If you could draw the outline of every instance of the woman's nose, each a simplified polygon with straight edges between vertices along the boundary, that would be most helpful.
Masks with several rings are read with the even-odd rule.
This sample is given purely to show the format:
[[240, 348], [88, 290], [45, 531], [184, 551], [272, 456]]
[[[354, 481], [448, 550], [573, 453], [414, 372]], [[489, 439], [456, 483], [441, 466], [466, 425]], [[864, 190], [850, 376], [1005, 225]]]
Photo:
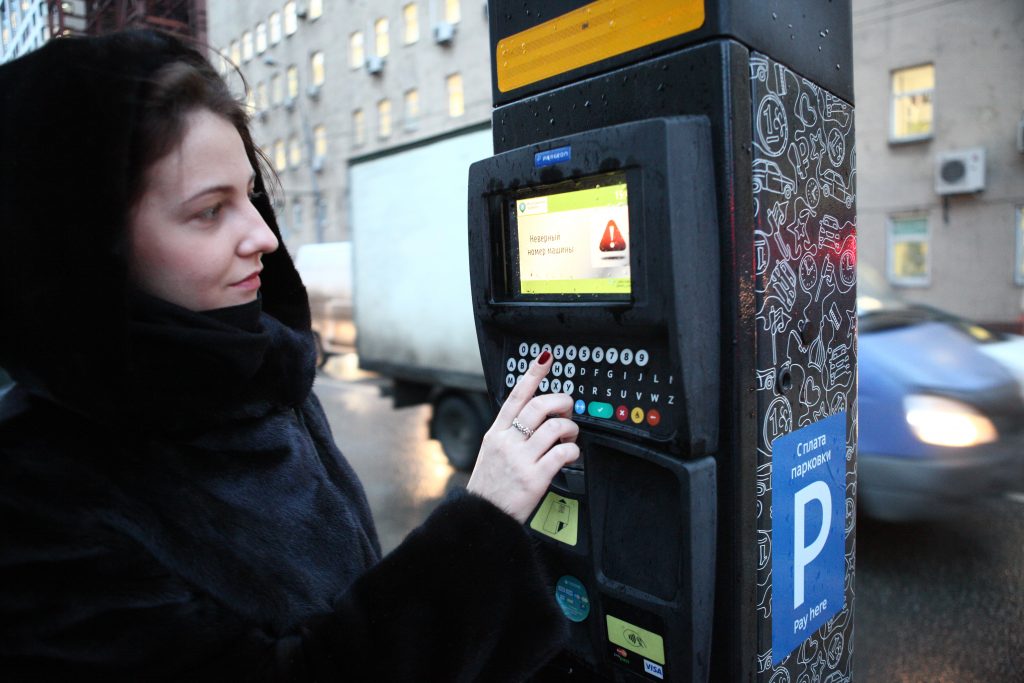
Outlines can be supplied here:
[[240, 245], [240, 251], [242, 255], [250, 255], [254, 253], [271, 253], [278, 248], [280, 242], [254, 205], [249, 204], [245, 212], [244, 236]]

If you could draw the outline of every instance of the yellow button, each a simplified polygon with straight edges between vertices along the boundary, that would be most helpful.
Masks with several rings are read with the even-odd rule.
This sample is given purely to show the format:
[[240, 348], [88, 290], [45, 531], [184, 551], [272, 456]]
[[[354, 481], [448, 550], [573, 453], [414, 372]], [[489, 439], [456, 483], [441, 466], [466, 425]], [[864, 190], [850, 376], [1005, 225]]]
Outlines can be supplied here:
[[632, 409], [632, 410], [630, 415], [631, 419], [635, 424], [639, 424], [643, 422], [645, 417], [645, 414], [642, 408], [636, 407]]

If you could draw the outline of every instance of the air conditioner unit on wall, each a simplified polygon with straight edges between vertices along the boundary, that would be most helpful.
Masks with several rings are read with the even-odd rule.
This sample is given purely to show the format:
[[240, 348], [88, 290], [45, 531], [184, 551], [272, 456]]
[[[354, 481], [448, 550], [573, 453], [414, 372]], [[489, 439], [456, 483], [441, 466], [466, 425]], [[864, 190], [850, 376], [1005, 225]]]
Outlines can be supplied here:
[[371, 56], [366, 59], [366, 69], [368, 73], [375, 75], [382, 73], [384, 65], [384, 58], [377, 56]]
[[453, 41], [455, 33], [455, 24], [441, 21], [434, 25], [433, 32], [434, 41], [440, 45], [448, 45]]
[[935, 178], [935, 190], [937, 194], [944, 195], [970, 193], [981, 191], [985, 189], [985, 148], [979, 147], [941, 153], [936, 157]]

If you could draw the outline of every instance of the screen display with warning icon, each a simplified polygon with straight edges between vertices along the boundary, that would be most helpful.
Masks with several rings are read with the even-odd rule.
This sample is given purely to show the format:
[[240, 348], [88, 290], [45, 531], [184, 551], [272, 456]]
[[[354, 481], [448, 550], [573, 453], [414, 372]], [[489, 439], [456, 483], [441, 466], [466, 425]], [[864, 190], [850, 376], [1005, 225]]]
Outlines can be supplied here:
[[518, 294], [527, 296], [562, 295], [593, 295], [615, 299], [628, 298], [631, 292], [629, 213], [626, 174], [618, 173], [591, 179], [577, 189], [518, 197], [512, 207], [515, 245], [518, 257]]

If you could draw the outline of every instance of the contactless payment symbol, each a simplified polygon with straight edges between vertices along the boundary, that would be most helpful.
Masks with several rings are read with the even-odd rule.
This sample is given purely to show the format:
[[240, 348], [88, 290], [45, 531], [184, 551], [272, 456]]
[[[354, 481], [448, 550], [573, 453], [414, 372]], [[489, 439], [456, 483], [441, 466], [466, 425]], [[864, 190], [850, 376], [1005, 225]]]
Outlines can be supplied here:
[[614, 220], [609, 220], [606, 227], [599, 247], [602, 252], [607, 252], [624, 251], [626, 248], [626, 243], [617, 225]]

